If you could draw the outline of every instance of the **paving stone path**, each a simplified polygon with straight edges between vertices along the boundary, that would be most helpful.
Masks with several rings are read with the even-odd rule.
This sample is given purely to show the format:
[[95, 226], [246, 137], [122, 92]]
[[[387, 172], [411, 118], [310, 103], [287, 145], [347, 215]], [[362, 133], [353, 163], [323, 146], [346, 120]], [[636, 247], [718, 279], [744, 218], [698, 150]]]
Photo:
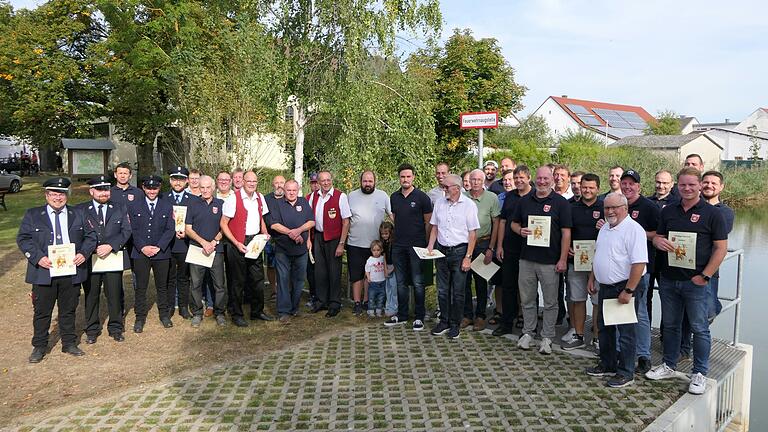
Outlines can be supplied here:
[[377, 323], [336, 336], [238, 363], [218, 367], [141, 390], [134, 390], [107, 403], [79, 407], [20, 426], [19, 430], [59, 430], [284, 431], [290, 430], [461, 431], [618, 431], [641, 430], [680, 396], [680, 386], [672, 382], [651, 383], [642, 378], [625, 389], [606, 389], [603, 380], [586, 376], [582, 371], [596, 360], [558, 352], [545, 356], [532, 349], [527, 352], [516, 349], [514, 339], [496, 338], [487, 333], [463, 332], [458, 340], [431, 336], [428, 331], [414, 332], [409, 327], [385, 328]]

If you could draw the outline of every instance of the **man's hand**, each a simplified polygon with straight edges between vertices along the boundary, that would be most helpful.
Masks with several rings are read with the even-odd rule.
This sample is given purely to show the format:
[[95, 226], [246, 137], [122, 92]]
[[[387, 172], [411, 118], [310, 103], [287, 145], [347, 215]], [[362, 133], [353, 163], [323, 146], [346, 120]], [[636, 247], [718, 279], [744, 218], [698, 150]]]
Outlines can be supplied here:
[[597, 287], [593, 279], [590, 278], [588, 281], [587, 288], [588, 292], [592, 295], [598, 294], [597, 293]]
[[555, 268], [556, 272], [560, 273], [564, 273], [567, 269], [567, 261], [565, 260], [559, 260], [557, 263]]
[[75, 266], [79, 266], [85, 262], [86, 260], [85, 256], [80, 253], [77, 253], [75, 257], [73, 261], [73, 262]]
[[97, 247], [96, 250], [98, 257], [103, 258], [104, 258], [109, 255], [112, 251], [113, 250], [111, 245], [107, 244], [102, 244]]
[[154, 255], [153, 251], [153, 247], [148, 245], [141, 248], [141, 253], [148, 257], [152, 257]]
[[504, 259], [504, 255], [503, 248], [499, 248], [496, 252], [496, 256], [499, 261], [503, 261]]
[[52, 265], [51, 261], [50, 260], [47, 256], [43, 256], [38, 262], [38, 266], [39, 266], [46, 269], [50, 269]]
[[596, 229], [600, 230], [602, 226], [606, 223], [605, 219], [599, 219], [596, 224]]
[[463, 272], [467, 272], [470, 270], [471, 266], [471, 262], [470, 258], [466, 257], [464, 257], [463, 261], [462, 259], [461, 269]]
[[675, 245], [671, 241], [664, 237], [657, 236], [652, 239], [653, 246], [659, 250], [667, 252], [671, 252], [675, 250]]
[[694, 276], [691, 280], [694, 284], [699, 286], [703, 286], [707, 285], [707, 281], [704, 279], [702, 275], [698, 274]]
[[622, 304], [626, 304], [633, 300], [633, 296], [634, 294], [627, 293], [626, 291], [622, 290], [618, 297], [618, 302]]
[[526, 237], [532, 234], [532, 230], [526, 227], [525, 228], [521, 228], [520, 233], [521, 236]]
[[176, 234], [176, 238], [179, 239], [183, 239], [185, 236], [185, 232], [183, 231], [177, 231]]
[[244, 254], [247, 253], [247, 248], [245, 244], [238, 242], [235, 245], [239, 251]]
[[215, 250], [216, 245], [214, 241], [209, 241], [211, 242], [203, 242], [202, 247], [203, 251], [206, 256], [210, 256]]
[[485, 252], [483, 261], [485, 265], [487, 265], [492, 261], [493, 257], [493, 252], [491, 249], [487, 249]]
[[343, 243], [339, 243], [335, 251], [335, 257], [341, 257], [344, 253], [344, 245]]

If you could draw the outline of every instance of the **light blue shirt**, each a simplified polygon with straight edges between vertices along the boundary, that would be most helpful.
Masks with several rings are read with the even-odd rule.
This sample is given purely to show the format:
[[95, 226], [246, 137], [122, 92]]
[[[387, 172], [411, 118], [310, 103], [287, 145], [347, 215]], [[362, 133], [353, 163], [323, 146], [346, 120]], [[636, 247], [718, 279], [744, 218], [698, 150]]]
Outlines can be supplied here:
[[[60, 229], [61, 227], [62, 244], [66, 244], [70, 242], [68, 231], [68, 215], [67, 208], [65, 205], [61, 210], [59, 215]], [[53, 235], [55, 236], [56, 224], [56, 219], [54, 209], [50, 205], [46, 205], [46, 210], [48, 214], [53, 231]], [[57, 244], [55, 237], [53, 244]]]

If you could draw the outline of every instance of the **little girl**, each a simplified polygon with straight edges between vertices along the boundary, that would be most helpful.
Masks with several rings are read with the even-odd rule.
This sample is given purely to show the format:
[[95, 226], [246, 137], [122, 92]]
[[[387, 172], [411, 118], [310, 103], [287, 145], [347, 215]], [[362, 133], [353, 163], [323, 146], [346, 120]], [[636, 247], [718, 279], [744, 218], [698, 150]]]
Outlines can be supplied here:
[[392, 223], [388, 221], [383, 221], [379, 229], [381, 242], [383, 246], [385, 261], [388, 271], [386, 282], [386, 301], [385, 316], [390, 317], [398, 313], [397, 283], [392, 258], [392, 254], [393, 232], [394, 228]]
[[385, 296], [385, 290], [387, 270], [384, 260], [382, 243], [378, 240], [374, 240], [371, 244], [371, 250], [372, 256], [367, 259], [365, 266], [365, 273], [368, 284], [368, 315], [372, 317], [377, 316], [381, 317], [384, 316]]

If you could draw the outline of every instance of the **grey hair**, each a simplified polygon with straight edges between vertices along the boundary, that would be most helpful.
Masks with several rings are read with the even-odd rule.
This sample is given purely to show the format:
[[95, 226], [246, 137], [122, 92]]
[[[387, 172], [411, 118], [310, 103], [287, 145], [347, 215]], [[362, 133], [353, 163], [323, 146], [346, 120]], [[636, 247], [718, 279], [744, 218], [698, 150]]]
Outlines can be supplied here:
[[604, 201], [608, 200], [608, 198], [613, 198], [611, 197], [617, 196], [619, 197], [621, 202], [623, 206], [628, 206], [628, 202], [626, 196], [620, 193], [616, 192], [610, 192], [605, 196]]
[[461, 177], [459, 175], [455, 174], [449, 174], [444, 178], [443, 182], [446, 187], [451, 186], [463, 186], [463, 181]]
[[202, 185], [203, 180], [204, 181], [210, 181], [213, 187], [214, 181], [212, 177], [207, 175], [202, 175], [199, 180]]
[[484, 177], [485, 175], [484, 171], [476, 168], [476, 169], [471, 170], [469, 174], [471, 179], [473, 174], [479, 174]]

